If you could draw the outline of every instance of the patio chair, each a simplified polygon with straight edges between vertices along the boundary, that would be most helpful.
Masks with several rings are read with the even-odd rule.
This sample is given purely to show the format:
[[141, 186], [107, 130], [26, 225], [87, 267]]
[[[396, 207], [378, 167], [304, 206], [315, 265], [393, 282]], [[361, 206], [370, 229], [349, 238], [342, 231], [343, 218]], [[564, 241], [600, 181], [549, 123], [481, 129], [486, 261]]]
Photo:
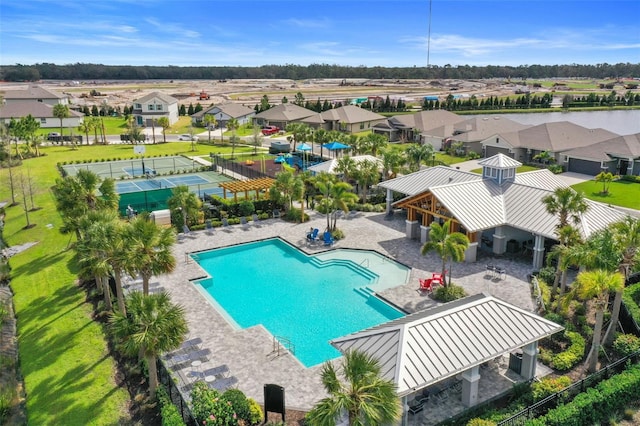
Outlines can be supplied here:
[[318, 228], [314, 228], [313, 230], [306, 234], [306, 240], [311, 243], [314, 243], [318, 241], [318, 236], [319, 230]]
[[191, 363], [196, 360], [201, 360], [207, 361], [207, 356], [211, 353], [211, 349], [204, 349], [192, 350], [182, 354], [175, 355], [168, 359], [168, 361], [173, 364], [170, 367], [171, 370], [179, 370], [191, 366]]
[[191, 238], [195, 238], [196, 237], [195, 233], [192, 232], [187, 225], [183, 225], [183, 234]]
[[247, 217], [242, 216], [240, 220], [240, 222], [244, 230], [248, 230], [249, 228], [249, 224], [246, 218]]
[[237, 378], [235, 376], [231, 376], [229, 377], [208, 382], [207, 383], [210, 388], [215, 389], [222, 392], [226, 390], [238, 382]]
[[188, 373], [188, 376], [202, 378], [200, 379], [210, 378], [210, 380], [216, 379], [220, 379], [225, 378], [224, 375], [229, 372], [229, 367], [225, 364], [219, 366], [208, 369], [202, 372], [198, 371], [192, 371]]
[[327, 231], [325, 231], [323, 235], [324, 246], [329, 246], [333, 245], [335, 241], [331, 234], [331, 232]]
[[230, 224], [229, 223], [227, 218], [223, 218], [222, 221], [222, 225], [223, 229], [224, 229], [228, 232], [232, 232], [232, 228]]
[[425, 292], [431, 293], [433, 290], [432, 281], [434, 281], [430, 278], [422, 279], [423, 278], [419, 279], [420, 285], [419, 289], [417, 289], [421, 292]]
[[278, 209], [274, 209], [276, 210], [273, 210], [273, 217], [274, 219], [279, 218], [280, 218], [280, 211]]
[[205, 223], [205, 228], [207, 235], [213, 235], [214, 233], [215, 228], [214, 228], [210, 219], [207, 219]]
[[260, 220], [257, 214], [254, 213], [252, 216], [252, 221], [254, 226], [258, 227], [261, 226], [259, 223]]

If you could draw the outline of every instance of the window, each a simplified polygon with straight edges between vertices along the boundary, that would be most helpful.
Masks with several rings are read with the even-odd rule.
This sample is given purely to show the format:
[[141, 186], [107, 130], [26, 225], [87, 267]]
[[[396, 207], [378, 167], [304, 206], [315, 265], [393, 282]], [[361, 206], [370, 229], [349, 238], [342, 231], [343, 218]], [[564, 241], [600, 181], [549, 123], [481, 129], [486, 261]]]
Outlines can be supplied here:
[[515, 174], [515, 169], [506, 169], [505, 172], [505, 178], [513, 178]]
[[40, 123], [42, 124], [46, 124], [46, 118], [40, 118]]
[[364, 122], [360, 123], [360, 128], [361, 130], [364, 129], [365, 125], [364, 127]]
[[163, 110], [163, 106], [160, 104], [158, 105], [156, 105], [156, 109], [157, 111], [161, 111]]
[[153, 104], [149, 104], [148, 107], [148, 111], [152, 111], [154, 110], [154, 106]]
[[135, 109], [139, 109], [138, 110], [142, 109], [142, 105], [140, 103], [136, 103], [135, 105]]
[[491, 168], [490, 170], [491, 172], [491, 177], [493, 178], [497, 178], [498, 174], [498, 169]]

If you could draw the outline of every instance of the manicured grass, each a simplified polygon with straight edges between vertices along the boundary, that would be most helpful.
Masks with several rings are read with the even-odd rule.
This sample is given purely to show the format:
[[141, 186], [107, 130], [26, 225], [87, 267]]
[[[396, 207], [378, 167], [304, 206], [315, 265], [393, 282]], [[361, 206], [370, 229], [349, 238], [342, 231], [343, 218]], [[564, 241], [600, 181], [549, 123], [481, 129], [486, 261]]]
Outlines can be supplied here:
[[586, 198], [606, 204], [635, 209], [640, 209], [640, 184], [621, 180], [609, 183], [608, 194], [601, 194], [603, 187], [602, 183], [591, 180], [571, 186], [575, 190], [583, 193]]
[[[73, 425], [107, 425], [120, 424], [128, 418], [127, 406], [129, 399], [128, 393], [114, 383], [114, 362], [108, 355], [106, 342], [100, 325], [92, 320], [92, 308], [86, 301], [86, 293], [76, 285], [77, 265], [69, 245], [75, 239], [60, 233], [61, 219], [57, 212], [49, 189], [59, 176], [54, 164], [71, 159], [110, 158], [132, 154], [131, 146], [114, 145], [110, 146], [84, 146], [75, 151], [67, 146], [55, 146], [42, 148], [46, 156], [25, 161], [22, 166], [13, 169], [14, 177], [28, 170], [36, 188], [35, 205], [41, 209], [29, 213], [30, 222], [37, 226], [25, 230], [26, 220], [21, 205], [6, 208], [4, 238], [11, 247], [32, 241], [38, 243], [10, 260], [14, 301], [17, 315], [21, 371], [24, 377], [27, 396], [26, 407], [30, 424]], [[148, 145], [147, 155], [179, 154], [186, 153], [184, 144]], [[8, 185], [1, 185], [0, 200], [11, 200]], [[4, 180], [8, 174], [6, 169], [1, 172]]]

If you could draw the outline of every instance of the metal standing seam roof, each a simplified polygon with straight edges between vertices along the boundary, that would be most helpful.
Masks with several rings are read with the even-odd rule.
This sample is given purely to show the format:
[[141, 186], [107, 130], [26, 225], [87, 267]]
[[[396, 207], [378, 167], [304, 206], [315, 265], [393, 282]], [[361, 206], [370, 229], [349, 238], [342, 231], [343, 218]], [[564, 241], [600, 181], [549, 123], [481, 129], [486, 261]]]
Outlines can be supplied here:
[[484, 159], [478, 162], [478, 165], [485, 167], [489, 167], [501, 169], [512, 168], [516, 168], [521, 166], [523, 164], [514, 159], [501, 153], [497, 154], [492, 156]]
[[482, 180], [481, 176], [475, 173], [467, 172], [444, 166], [438, 166], [425, 169], [406, 175], [378, 183], [379, 187], [402, 193], [411, 196], [424, 192], [435, 186], [442, 185], [446, 183], [453, 183]]
[[415, 313], [387, 323], [333, 340], [331, 344], [343, 353], [352, 350], [361, 350], [380, 362], [382, 376], [396, 384], [398, 395], [403, 396], [474, 367], [503, 354], [561, 331], [564, 327], [487, 294], [478, 294]]
[[[338, 163], [338, 159], [333, 159], [308, 167], [308, 170], [316, 173], [325, 172], [330, 173], [334, 173], [334, 170]], [[359, 156], [354, 156], [350, 157], [354, 162], [359, 163], [366, 160], [376, 163], [382, 168], [382, 160], [374, 156], [368, 155], [361, 155]]]

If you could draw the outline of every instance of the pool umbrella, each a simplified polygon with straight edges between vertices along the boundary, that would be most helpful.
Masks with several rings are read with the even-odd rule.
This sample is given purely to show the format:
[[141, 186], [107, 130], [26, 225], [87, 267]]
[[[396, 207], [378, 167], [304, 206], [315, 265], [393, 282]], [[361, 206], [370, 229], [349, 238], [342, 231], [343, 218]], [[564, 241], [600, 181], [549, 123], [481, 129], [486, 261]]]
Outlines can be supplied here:
[[333, 151], [337, 155], [338, 150], [343, 150], [351, 148], [350, 147], [350, 146], [337, 141], [332, 141], [332, 142], [322, 145], [322, 146], [328, 150]]
[[311, 146], [310, 146], [305, 143], [300, 143], [296, 148], [297, 151], [303, 151], [301, 152], [311, 151]]

